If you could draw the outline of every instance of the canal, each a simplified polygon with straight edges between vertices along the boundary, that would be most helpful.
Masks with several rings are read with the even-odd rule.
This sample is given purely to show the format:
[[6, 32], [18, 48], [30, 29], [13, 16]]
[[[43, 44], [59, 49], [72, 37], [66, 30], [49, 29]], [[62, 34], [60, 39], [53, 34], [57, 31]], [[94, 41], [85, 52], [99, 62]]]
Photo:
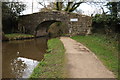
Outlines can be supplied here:
[[31, 74], [33, 70], [37, 65], [39, 62], [40, 61], [43, 59], [45, 52], [47, 48], [47, 44], [48, 38], [44, 37], [35, 39], [24, 40], [20, 40], [5, 42], [2, 43], [2, 78], [28, 78]]

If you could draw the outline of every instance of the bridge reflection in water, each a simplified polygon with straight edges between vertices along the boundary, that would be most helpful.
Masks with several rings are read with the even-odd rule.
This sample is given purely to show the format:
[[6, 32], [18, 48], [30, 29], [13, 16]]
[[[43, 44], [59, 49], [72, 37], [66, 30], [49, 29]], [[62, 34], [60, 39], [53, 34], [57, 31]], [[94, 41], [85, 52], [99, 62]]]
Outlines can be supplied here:
[[45, 51], [46, 51], [47, 47], [47, 41], [48, 39], [44, 37], [45, 38], [39, 38], [30, 40], [26, 40], [22, 41], [22, 40], [17, 41], [3, 42], [2, 49], [2, 77], [5, 78], [28, 78], [32, 72], [34, 68], [35, 68], [38, 63], [38, 61], [41, 61], [43, 59]]

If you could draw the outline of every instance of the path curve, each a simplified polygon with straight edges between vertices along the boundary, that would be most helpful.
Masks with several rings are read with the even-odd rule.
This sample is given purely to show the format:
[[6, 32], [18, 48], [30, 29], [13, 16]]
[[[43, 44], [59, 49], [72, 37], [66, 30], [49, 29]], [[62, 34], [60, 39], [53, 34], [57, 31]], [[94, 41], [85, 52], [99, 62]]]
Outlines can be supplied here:
[[60, 39], [63, 43], [66, 50], [67, 66], [67, 67], [69, 74], [69, 78], [114, 78], [114, 76], [112, 72], [108, 70], [96, 56], [96, 55], [83, 45], [80, 43], [68, 37], [61, 37]]

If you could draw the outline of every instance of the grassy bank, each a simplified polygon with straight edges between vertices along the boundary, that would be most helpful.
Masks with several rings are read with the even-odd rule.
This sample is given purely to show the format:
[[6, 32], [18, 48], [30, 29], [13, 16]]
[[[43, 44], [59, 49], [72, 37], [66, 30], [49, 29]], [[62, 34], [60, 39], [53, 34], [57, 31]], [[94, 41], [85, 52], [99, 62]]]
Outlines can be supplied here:
[[15, 33], [11, 34], [5, 34], [5, 38], [6, 37], [10, 40], [15, 40], [26, 39], [33, 38], [35, 36], [28, 34], [22, 34], [18, 33]]
[[63, 45], [59, 39], [57, 38], [52, 39], [48, 40], [48, 48], [47, 52], [44, 56], [44, 60], [41, 61], [34, 70], [31, 76], [29, 77], [32, 78], [64, 78], [65, 75], [64, 72], [65, 74], [64, 69], [64, 56], [65, 50]]
[[96, 54], [97, 56], [109, 70], [111, 70], [117, 77], [118, 73], [117, 75], [118, 71], [118, 48], [117, 43], [118, 45], [117, 41], [114, 40], [106, 37], [107, 36], [101, 35], [97, 35], [99, 34], [95, 35], [83, 36], [75, 36], [71, 38], [79, 42], [80, 42], [90, 49], [90, 50]]

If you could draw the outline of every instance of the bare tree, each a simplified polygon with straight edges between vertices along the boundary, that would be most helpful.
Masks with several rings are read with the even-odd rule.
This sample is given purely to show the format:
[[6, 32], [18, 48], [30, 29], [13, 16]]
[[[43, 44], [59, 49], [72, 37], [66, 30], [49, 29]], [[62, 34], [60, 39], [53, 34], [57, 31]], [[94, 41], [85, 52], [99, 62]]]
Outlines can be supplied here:
[[66, 2], [68, 3], [62, 2], [52, 2], [48, 5], [50, 6], [45, 5], [45, 1], [43, 2], [37, 2], [44, 7], [44, 8], [49, 9], [49, 8], [51, 5], [51, 9], [55, 10], [60, 11], [72, 12], [76, 10], [80, 5], [80, 4], [84, 3], [80, 1], [82, 0], [78, 1], [79, 0], [75, 0], [72, 2]]

